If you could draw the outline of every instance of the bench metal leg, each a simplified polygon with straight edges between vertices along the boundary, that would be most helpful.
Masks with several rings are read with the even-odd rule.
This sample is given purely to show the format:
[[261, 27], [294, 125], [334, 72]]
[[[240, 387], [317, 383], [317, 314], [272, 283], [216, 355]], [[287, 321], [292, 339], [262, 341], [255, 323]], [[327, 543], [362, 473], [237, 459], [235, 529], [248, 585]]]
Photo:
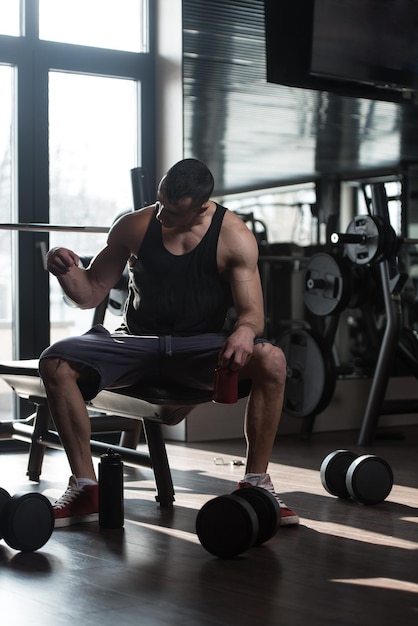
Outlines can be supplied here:
[[120, 440], [119, 445], [123, 447], [135, 449], [138, 445], [142, 431], [142, 421], [138, 420], [135, 425], [135, 428], [129, 430], [125, 430], [121, 432]]
[[43, 405], [37, 405], [29, 453], [27, 472], [30, 481], [39, 482], [41, 473], [45, 451], [45, 445], [39, 442], [39, 439], [48, 431], [51, 421], [51, 416], [47, 404]]
[[160, 424], [149, 420], [144, 420], [143, 425], [151, 459], [152, 468], [154, 473], [156, 483], [157, 491], [156, 501], [159, 502], [161, 507], [172, 507], [175, 495], [170, 468], [167, 455], [165, 443]]

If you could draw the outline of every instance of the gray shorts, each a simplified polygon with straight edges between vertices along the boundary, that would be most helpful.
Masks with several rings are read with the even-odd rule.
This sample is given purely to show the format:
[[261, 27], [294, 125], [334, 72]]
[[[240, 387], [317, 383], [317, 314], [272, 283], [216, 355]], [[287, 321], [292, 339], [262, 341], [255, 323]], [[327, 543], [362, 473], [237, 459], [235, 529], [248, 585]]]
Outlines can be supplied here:
[[[152, 383], [173, 382], [199, 389], [211, 389], [213, 384], [213, 374], [218, 362], [219, 351], [227, 336], [225, 333], [212, 333], [190, 336], [136, 336], [119, 332], [111, 333], [101, 325], [97, 325], [81, 336], [66, 338], [56, 342], [41, 353], [40, 359], [51, 357], [81, 364], [87, 366], [96, 372], [97, 376], [87, 381], [79, 380], [79, 386], [85, 400], [91, 400], [101, 389], [126, 387], [137, 382]], [[256, 338], [255, 343], [267, 340]]]

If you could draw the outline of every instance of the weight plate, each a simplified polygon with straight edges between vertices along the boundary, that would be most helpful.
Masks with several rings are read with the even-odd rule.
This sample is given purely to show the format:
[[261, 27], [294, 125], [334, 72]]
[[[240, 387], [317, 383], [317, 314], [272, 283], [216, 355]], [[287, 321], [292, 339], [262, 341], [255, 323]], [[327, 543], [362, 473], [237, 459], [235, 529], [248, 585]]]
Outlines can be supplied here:
[[254, 544], [258, 536], [259, 529], [257, 516], [251, 505], [245, 500], [232, 495], [223, 495], [208, 501], [199, 512], [196, 519], [196, 532], [202, 546], [210, 553], [221, 558], [234, 558], [245, 551]]
[[0, 515], [3, 509], [3, 508], [8, 501], [9, 499], [10, 501], [11, 496], [6, 490], [0, 487]]
[[346, 308], [350, 295], [348, 270], [345, 265], [343, 260], [338, 259], [324, 253], [319, 253], [312, 256], [307, 265], [305, 272], [303, 297], [306, 306], [314, 315], [323, 316], [339, 313]]
[[361, 504], [371, 505], [383, 502], [389, 494], [393, 485], [393, 473], [388, 463], [381, 458], [374, 455], [364, 455], [357, 458], [349, 467], [346, 477], [346, 483], [347, 489], [352, 498]]
[[320, 476], [323, 487], [331, 494], [340, 498], [349, 499], [350, 495], [346, 485], [346, 476], [348, 469], [351, 464], [358, 456], [349, 450], [336, 450], [325, 457], [320, 468]]
[[359, 265], [362, 265], [379, 262], [382, 258], [382, 254], [384, 249], [384, 231], [379, 220], [373, 216], [367, 215], [357, 215], [350, 223], [347, 229], [347, 234], [363, 235], [366, 241], [358, 243], [346, 243], [345, 246], [346, 253], [350, 260]]
[[331, 400], [335, 389], [336, 381], [336, 370], [331, 351], [324, 340], [311, 330], [293, 329], [285, 333], [279, 338], [278, 343], [285, 355], [287, 362], [288, 377], [286, 383], [284, 403], [284, 411], [291, 416], [303, 418], [317, 415], [325, 409]]
[[253, 545], [260, 545], [264, 543], [275, 535], [279, 528], [281, 517], [280, 507], [276, 498], [268, 490], [258, 487], [246, 487], [237, 490], [231, 494], [247, 501], [252, 507], [257, 515], [259, 530], [258, 535]]
[[2, 525], [1, 526], [2, 515], [4, 508], [9, 500], [10, 500], [11, 496], [6, 490], [0, 487], [0, 540], [3, 536]]
[[26, 493], [24, 494], [16, 494], [10, 498], [9, 502], [5, 506], [2, 518], [3, 522], [3, 535], [7, 544], [14, 549], [24, 552], [34, 552], [44, 545], [50, 537], [54, 528], [54, 515], [52, 505], [46, 497], [38, 493]]

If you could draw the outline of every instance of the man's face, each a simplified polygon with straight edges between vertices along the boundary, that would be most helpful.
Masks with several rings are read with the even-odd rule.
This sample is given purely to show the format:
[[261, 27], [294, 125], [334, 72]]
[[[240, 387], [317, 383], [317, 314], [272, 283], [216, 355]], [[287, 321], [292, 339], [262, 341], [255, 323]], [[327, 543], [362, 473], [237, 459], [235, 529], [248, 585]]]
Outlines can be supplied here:
[[186, 229], [192, 225], [200, 214], [200, 207], [194, 207], [193, 202], [191, 197], [185, 197], [180, 199], [175, 203], [171, 203], [161, 190], [158, 193], [158, 199], [156, 203], [157, 211], [157, 218], [165, 228], [175, 228]]

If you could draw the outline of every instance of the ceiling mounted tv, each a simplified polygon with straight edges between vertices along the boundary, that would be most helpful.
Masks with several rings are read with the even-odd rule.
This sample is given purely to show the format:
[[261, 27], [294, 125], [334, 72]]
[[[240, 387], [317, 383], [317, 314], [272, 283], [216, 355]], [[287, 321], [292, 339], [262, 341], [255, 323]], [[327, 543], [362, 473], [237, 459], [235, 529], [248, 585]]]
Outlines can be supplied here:
[[337, 93], [346, 96], [401, 102], [413, 98], [418, 90], [418, 0], [294, 0], [290, 3], [276, 0], [264, 0], [265, 14], [267, 80], [274, 83]]
[[418, 0], [315, 0], [314, 5], [311, 70], [312, 74], [323, 75], [342, 80], [349, 80], [384, 88], [407, 89], [418, 90]]

